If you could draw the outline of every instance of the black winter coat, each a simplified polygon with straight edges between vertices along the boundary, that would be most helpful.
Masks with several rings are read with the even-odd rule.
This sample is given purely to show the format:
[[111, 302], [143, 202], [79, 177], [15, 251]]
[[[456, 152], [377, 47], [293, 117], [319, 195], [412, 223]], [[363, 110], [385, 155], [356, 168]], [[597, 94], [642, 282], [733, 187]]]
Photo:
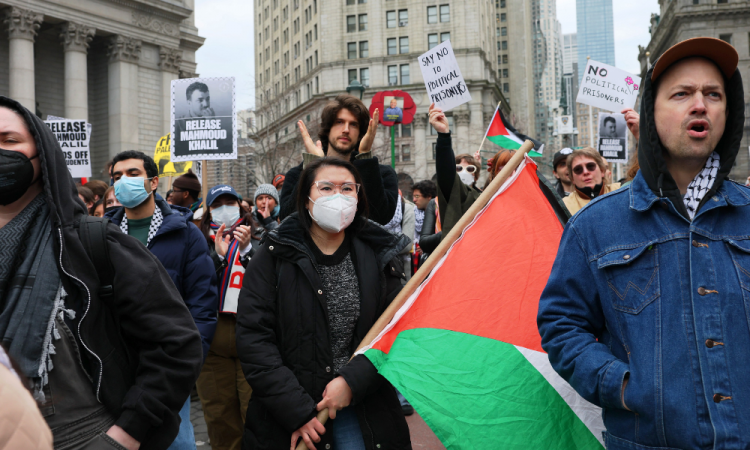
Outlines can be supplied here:
[[[260, 248], [248, 265], [240, 295], [237, 319], [237, 351], [247, 380], [254, 389], [247, 411], [243, 446], [245, 450], [289, 448], [292, 433], [316, 416], [316, 408], [326, 386], [334, 377], [327, 304], [313, 254], [306, 242], [304, 230], [296, 213], [284, 220], [278, 228], [268, 233]], [[406, 236], [395, 236], [372, 222], [363, 223], [358, 220], [348, 229], [352, 236], [351, 252], [360, 287], [360, 313], [352, 342], [352, 353], [402, 287], [403, 263], [396, 255], [409, 242]], [[394, 389], [377, 371], [365, 356], [359, 355], [339, 371], [353, 391], [353, 401], [367, 449], [411, 449], [409, 431]], [[330, 420], [326, 425], [327, 430], [317, 448], [332, 448]]]

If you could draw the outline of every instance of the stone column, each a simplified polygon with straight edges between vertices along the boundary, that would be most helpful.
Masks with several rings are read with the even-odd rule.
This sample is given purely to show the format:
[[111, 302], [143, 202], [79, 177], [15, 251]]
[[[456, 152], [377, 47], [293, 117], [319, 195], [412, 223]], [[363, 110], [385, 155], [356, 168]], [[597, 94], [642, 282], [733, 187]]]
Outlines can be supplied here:
[[31, 111], [36, 112], [35, 91], [34, 42], [37, 32], [43, 20], [43, 14], [16, 7], [9, 7], [5, 13], [4, 23], [8, 26], [9, 38], [9, 95]]
[[454, 121], [457, 128], [457, 142], [453, 145], [455, 155], [466, 153], [473, 154], [477, 149], [471, 149], [469, 145], [469, 128], [471, 115], [469, 110], [460, 110], [453, 113]]
[[122, 151], [138, 149], [139, 137], [138, 93], [138, 62], [141, 50], [141, 41], [136, 39], [119, 35], [112, 37], [109, 44], [108, 89], [109, 131], [109, 158]]
[[65, 117], [71, 119], [88, 120], [88, 93], [87, 70], [87, 50], [95, 32], [94, 28], [71, 22], [62, 24], [60, 38], [65, 52], [65, 67], [64, 71], [65, 83]]
[[426, 139], [426, 129], [428, 121], [428, 116], [424, 113], [416, 113], [412, 123], [414, 131], [414, 148], [413, 152], [415, 164], [415, 175], [418, 181], [420, 181], [428, 178], [427, 162], [428, 156], [431, 152], [431, 148], [427, 148]]
[[163, 134], [171, 133], [171, 81], [179, 78], [180, 66], [182, 62], [182, 50], [165, 47], [160, 47], [160, 61], [159, 66], [162, 72], [162, 126]]

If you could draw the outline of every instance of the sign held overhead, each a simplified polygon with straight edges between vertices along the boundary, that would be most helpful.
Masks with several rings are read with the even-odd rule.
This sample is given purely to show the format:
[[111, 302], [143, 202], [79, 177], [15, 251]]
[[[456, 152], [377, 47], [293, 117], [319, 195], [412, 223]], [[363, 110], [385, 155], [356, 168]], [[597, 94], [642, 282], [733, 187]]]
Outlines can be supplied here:
[[589, 59], [585, 69], [576, 100], [578, 102], [605, 110], [619, 113], [622, 109], [633, 108], [640, 90], [641, 78], [612, 66]]
[[421, 55], [418, 60], [423, 77], [431, 103], [434, 103], [444, 111], [450, 110], [467, 102], [471, 101], [471, 96], [460, 70], [449, 40], [446, 41]]
[[73, 178], [87, 178], [92, 176], [91, 161], [91, 155], [89, 149], [91, 125], [87, 124], [85, 120], [74, 120], [63, 119], [59, 120], [47, 120], [45, 123], [55, 136], [65, 157], [68, 170]]

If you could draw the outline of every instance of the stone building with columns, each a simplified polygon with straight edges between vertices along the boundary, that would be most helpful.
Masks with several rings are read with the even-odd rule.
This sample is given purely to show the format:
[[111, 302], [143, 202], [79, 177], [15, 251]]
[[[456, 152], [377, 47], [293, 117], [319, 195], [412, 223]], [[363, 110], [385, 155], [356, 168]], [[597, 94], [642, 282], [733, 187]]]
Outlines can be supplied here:
[[0, 94], [15, 99], [44, 119], [49, 115], [88, 120], [92, 125], [91, 147], [93, 176], [100, 179], [105, 162], [123, 150], [139, 150], [152, 155], [157, 140], [169, 131], [170, 117], [170, 82], [174, 79], [196, 76], [195, 52], [204, 42], [194, 23], [192, 0], [0, 0], [0, 11], [4, 26], [0, 35]]

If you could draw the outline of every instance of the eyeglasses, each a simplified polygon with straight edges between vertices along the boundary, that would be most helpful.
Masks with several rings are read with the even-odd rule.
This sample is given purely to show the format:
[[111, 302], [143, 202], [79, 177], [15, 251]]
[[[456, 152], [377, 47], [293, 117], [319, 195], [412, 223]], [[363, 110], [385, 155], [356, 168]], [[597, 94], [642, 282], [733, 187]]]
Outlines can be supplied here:
[[456, 168], [456, 172], [459, 173], [463, 171], [465, 169], [468, 173], [472, 174], [476, 171], [476, 167], [473, 165], [464, 166], [457, 163]]
[[350, 196], [357, 196], [361, 185], [356, 183], [344, 183], [339, 185], [326, 181], [315, 181], [314, 184], [321, 196], [332, 196], [337, 192], [343, 195]]
[[589, 162], [589, 163], [578, 165], [574, 167], [573, 168], [573, 173], [577, 175], [581, 175], [582, 174], [584, 170], [585, 165], [585, 169], [589, 172], [594, 172], [598, 166], [595, 162]]

